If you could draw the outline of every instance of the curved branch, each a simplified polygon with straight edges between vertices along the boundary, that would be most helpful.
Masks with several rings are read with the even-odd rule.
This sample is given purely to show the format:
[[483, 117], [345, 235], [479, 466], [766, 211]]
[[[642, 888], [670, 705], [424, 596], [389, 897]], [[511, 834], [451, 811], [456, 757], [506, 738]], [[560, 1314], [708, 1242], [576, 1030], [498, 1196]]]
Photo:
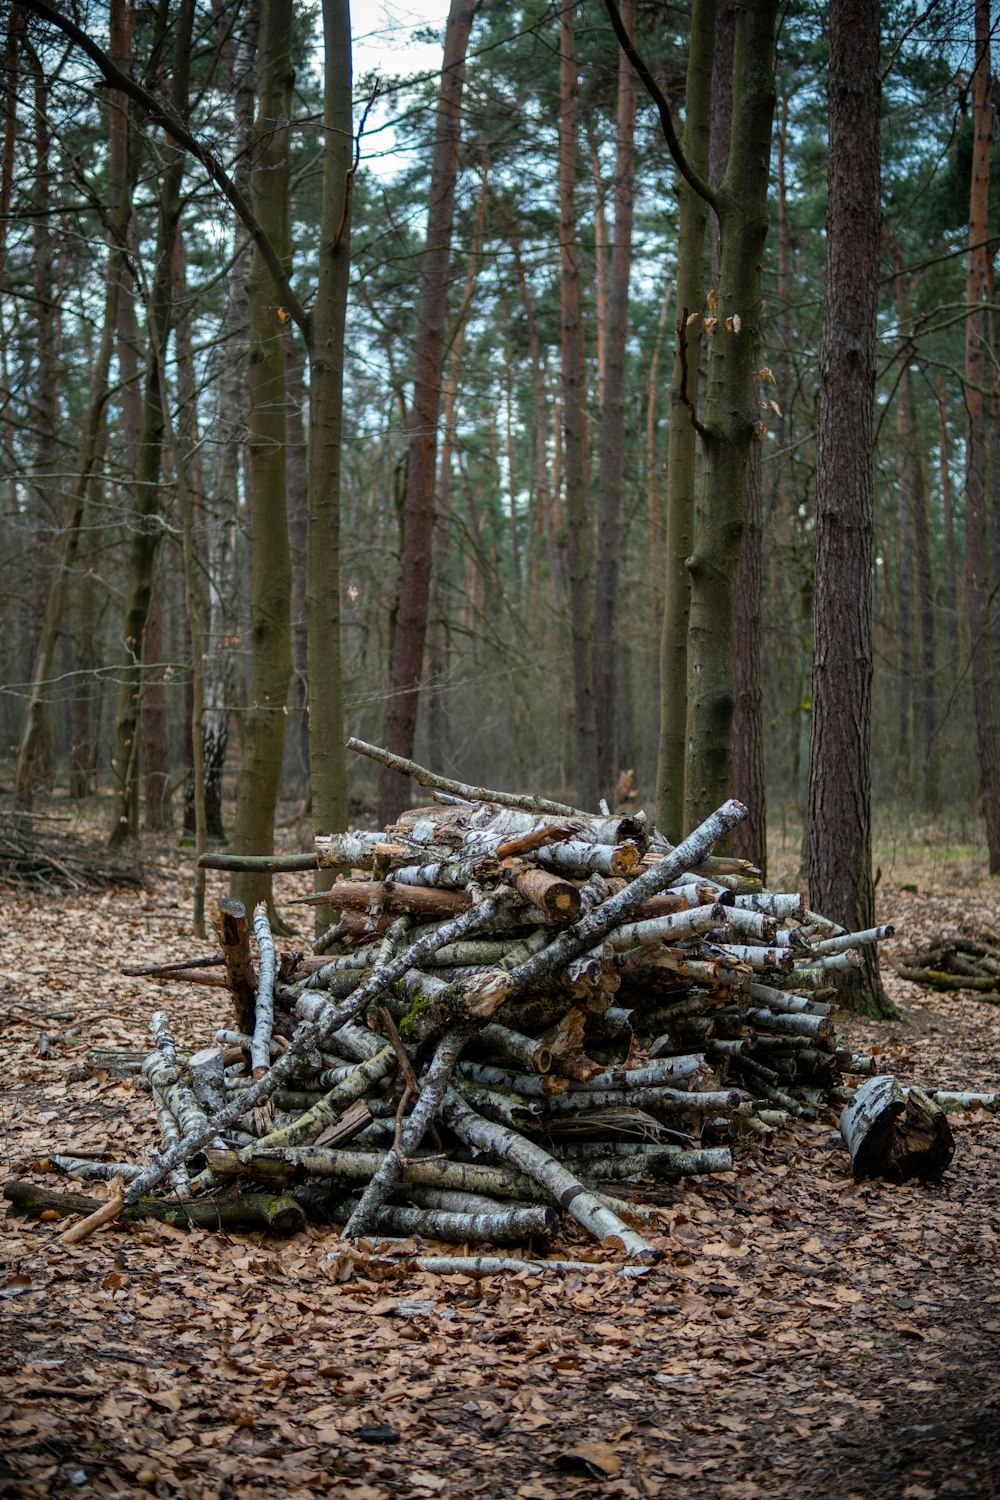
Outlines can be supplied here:
[[713, 208], [717, 209], [717, 194], [689, 165], [675, 130], [669, 103], [629, 36], [619, 13], [615, 0], [604, 0], [605, 5], [612, 27], [623, 51], [658, 110], [662, 130], [670, 153], [679, 172], [694, 192]]
[[249, 202], [212, 152], [205, 147], [170, 110], [167, 105], [117, 66], [106, 52], [74, 22], [43, 0], [23, 0], [23, 8], [54, 26], [78, 46], [96, 65], [109, 85], [127, 96], [143, 108], [153, 123], [160, 126], [174, 141], [200, 162], [235, 211], [267, 267], [283, 306], [309, 343], [311, 319], [292, 289], [286, 272], [269, 238], [258, 221]]

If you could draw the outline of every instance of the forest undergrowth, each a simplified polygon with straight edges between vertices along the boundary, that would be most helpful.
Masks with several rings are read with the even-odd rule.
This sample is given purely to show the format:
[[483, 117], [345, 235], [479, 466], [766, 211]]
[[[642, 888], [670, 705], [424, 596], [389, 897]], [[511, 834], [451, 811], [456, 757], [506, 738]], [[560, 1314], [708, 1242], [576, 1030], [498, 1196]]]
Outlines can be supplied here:
[[[377, 1268], [327, 1229], [288, 1238], [185, 1231], [165, 1223], [101, 1231], [77, 1247], [60, 1243], [57, 1224], [5, 1217], [0, 1232], [0, 1496], [233, 1497], [333, 1495], [365, 1500], [462, 1495], [543, 1500], [708, 1493], [722, 1500], [981, 1497], [1000, 1495], [1000, 1282], [999, 1118], [980, 1109], [953, 1114], [956, 1158], [939, 1186], [854, 1184], [834, 1112], [741, 1148], [735, 1172], [671, 1188], [651, 1237], [664, 1258], [641, 1280], [621, 1280], [609, 1257], [569, 1229], [550, 1253], [595, 1261], [591, 1273], [477, 1279]], [[6, 1071], [0, 1114], [3, 1174], [61, 1186], [35, 1165], [59, 1149], [139, 1156], [155, 1144], [151, 1104], [129, 1081], [80, 1067], [90, 1048], [146, 1048], [150, 1013], [165, 1008], [182, 1047], [202, 1045], [217, 1024], [215, 991], [122, 978], [120, 965], [183, 959], [210, 950], [190, 935], [191, 852], [150, 845], [146, 887], [79, 890], [0, 884], [0, 1024]], [[897, 926], [882, 954], [885, 983], [900, 1012], [892, 1022], [840, 1017], [840, 1034], [907, 1084], [985, 1091], [1000, 1089], [1000, 1008], [963, 993], [937, 995], [896, 978], [891, 959], [946, 929], [997, 925], [998, 884], [985, 876], [985, 854], [946, 832], [903, 828], [876, 835], [879, 919]], [[794, 883], [798, 843], [790, 822], [772, 848], [771, 887]]]

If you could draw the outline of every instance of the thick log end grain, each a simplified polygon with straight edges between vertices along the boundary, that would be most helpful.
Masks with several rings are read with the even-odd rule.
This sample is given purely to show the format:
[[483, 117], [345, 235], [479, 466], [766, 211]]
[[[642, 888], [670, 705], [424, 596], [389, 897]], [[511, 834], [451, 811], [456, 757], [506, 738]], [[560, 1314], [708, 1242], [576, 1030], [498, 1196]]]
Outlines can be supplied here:
[[881, 1075], [866, 1081], [856, 1092], [841, 1116], [841, 1131], [852, 1158], [854, 1180], [858, 1181], [878, 1177], [899, 1184], [915, 1177], [924, 1181], [939, 1182], [954, 1157], [955, 1147], [954, 1139], [944, 1110], [922, 1090], [915, 1088], [904, 1091], [892, 1075]]

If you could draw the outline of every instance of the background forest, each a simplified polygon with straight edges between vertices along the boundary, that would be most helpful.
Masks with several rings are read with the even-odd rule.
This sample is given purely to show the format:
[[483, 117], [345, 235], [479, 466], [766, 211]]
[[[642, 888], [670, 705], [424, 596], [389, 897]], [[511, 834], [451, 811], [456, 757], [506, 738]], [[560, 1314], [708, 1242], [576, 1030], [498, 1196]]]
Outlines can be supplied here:
[[[710, 345], [735, 331], [715, 318], [720, 237], [710, 214], [694, 283], [679, 282], [685, 207], [657, 108], [625, 63], [604, 4], [452, 4], [443, 74], [351, 79], [347, 0], [80, 0], [61, 13], [29, 0], [0, 7], [5, 46], [0, 173], [0, 714], [9, 783], [25, 803], [59, 779], [74, 797], [113, 792], [112, 836], [172, 825], [193, 826], [204, 786], [203, 838], [230, 834], [243, 852], [270, 848], [277, 795], [309, 801], [317, 830], [372, 820], [378, 794], [369, 762], [342, 769], [346, 735], [387, 744], [448, 776], [596, 802], [632, 798], [663, 811], [663, 725], [684, 736], [684, 713], [661, 670], [676, 406], [698, 414], [711, 394]], [[998, 215], [989, 201], [990, 5], [888, 3], [881, 5], [881, 194], [874, 467], [872, 778], [877, 804], [974, 816], [996, 731], [992, 707], [973, 712], [976, 649], [991, 693], [1000, 641], [990, 606], [1000, 574], [1000, 447], [993, 280]], [[737, 673], [735, 744], [760, 744], [754, 801], [773, 818], [805, 810], [810, 738], [819, 365], [826, 253], [829, 7], [787, 0], [773, 11], [774, 93], [759, 317], [754, 326], [752, 476], [759, 573], [735, 577], [735, 656], [759, 632], [759, 650]], [[701, 129], [707, 178], [722, 183], [741, 103], [735, 4], [676, 6], [643, 0], [620, 11], [691, 158]], [[978, 464], [976, 525], [967, 531], [967, 468]], [[692, 71], [706, 14], [716, 53]], [[968, 288], [972, 260], [990, 280], [976, 306]], [[977, 366], [967, 340], [971, 312], [983, 319]], [[980, 436], [969, 442], [969, 391], [979, 398]], [[400, 793], [383, 784], [377, 812], [391, 816]]]

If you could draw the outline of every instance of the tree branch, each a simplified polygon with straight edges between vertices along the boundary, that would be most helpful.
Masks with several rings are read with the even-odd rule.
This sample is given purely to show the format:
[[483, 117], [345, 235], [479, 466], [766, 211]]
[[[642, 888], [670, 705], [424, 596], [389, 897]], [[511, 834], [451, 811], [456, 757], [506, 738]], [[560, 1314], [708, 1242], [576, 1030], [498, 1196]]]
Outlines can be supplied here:
[[669, 103], [626, 31], [615, 0], [604, 0], [612, 27], [623, 51], [658, 110], [661, 127], [670, 153], [679, 172], [694, 192], [715, 210], [717, 205], [717, 196], [708, 183], [695, 173], [687, 161], [675, 130]]
[[164, 102], [119, 68], [105, 51], [72, 20], [42, 0], [23, 0], [23, 8], [57, 28], [80, 48], [95, 64], [109, 85], [130, 98], [144, 109], [153, 123], [159, 126], [179, 145], [202, 164], [236, 213], [268, 268], [283, 306], [309, 343], [311, 319], [293, 291], [284, 268], [269, 238], [258, 221], [249, 202], [212, 152], [202, 145]]

